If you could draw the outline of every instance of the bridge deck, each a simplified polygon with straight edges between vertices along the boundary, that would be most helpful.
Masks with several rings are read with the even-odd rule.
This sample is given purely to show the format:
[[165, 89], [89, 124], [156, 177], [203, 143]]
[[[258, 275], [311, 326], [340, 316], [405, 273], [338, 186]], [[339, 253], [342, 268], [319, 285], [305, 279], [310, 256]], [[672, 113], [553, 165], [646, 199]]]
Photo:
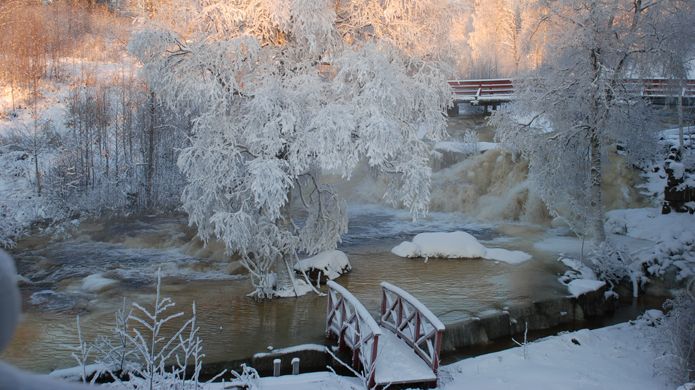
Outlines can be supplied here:
[[438, 378], [425, 361], [416, 354], [413, 349], [400, 339], [391, 331], [382, 327], [382, 333], [379, 341], [380, 345], [375, 366], [375, 381], [377, 385], [417, 383], [435, 382]]

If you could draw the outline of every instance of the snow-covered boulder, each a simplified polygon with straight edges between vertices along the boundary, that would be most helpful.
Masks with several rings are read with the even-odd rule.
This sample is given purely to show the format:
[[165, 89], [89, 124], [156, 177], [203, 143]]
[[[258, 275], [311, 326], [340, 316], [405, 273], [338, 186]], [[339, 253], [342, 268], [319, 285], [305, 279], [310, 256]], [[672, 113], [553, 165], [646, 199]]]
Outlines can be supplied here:
[[479, 258], [503, 262], [511, 264], [518, 264], [529, 260], [533, 257], [527, 253], [520, 251], [514, 251], [498, 248], [487, 248], [483, 245], [473, 236], [465, 232], [459, 231], [454, 232], [444, 232], [422, 233], [415, 236], [412, 242], [407, 241], [403, 242], [392, 249], [391, 252], [400, 257], [415, 258], [413, 257], [456, 258]]
[[420, 249], [417, 245], [409, 241], [405, 241], [395, 247], [391, 251], [392, 253], [400, 257], [412, 258], [415, 257], [420, 257]]
[[571, 295], [575, 297], [579, 297], [581, 295], [598, 290], [605, 286], [606, 283], [604, 281], [584, 279], [576, 279], [571, 281], [566, 285]]
[[320, 278], [322, 284], [329, 280], [333, 280], [346, 273], [352, 270], [351, 265], [347, 256], [344, 252], [338, 250], [324, 251], [310, 258], [301, 260], [294, 266], [296, 272], [305, 272], [311, 280], [315, 281]]
[[425, 257], [454, 258], [483, 258], [486, 253], [486, 249], [475, 237], [465, 232], [458, 231], [454, 232], [444, 233], [439, 232], [435, 233], [421, 233], [415, 236], [412, 242], [419, 248], [420, 256]]

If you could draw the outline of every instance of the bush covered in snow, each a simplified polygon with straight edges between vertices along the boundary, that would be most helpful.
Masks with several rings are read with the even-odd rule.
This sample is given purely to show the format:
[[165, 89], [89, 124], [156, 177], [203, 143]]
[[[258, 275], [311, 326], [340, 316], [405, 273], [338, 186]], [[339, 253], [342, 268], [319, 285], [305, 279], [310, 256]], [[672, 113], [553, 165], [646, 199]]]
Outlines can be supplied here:
[[665, 350], [664, 354], [657, 359], [656, 363], [658, 369], [671, 378], [678, 384], [690, 382], [695, 382], [695, 278], [689, 283], [690, 291], [680, 293], [666, 303], [664, 307], [670, 311], [661, 321], [661, 331], [656, 341], [658, 346]]
[[[138, 390], [169, 389], [182, 390], [203, 388], [199, 378], [204, 358], [202, 340], [199, 335], [195, 302], [193, 305], [191, 315], [180, 327], [173, 329], [173, 334], [165, 330], [171, 327], [171, 322], [183, 317], [184, 312], [174, 312], [175, 302], [161, 294], [161, 273], [158, 272], [155, 299], [151, 308], [147, 308], [134, 302], [129, 310], [124, 303], [123, 308], [116, 313], [116, 324], [113, 330], [112, 337], [100, 336], [92, 343], [86, 341], [82, 336], [78, 316], [77, 325], [79, 344], [72, 355], [78, 363], [78, 368], [56, 371], [53, 375], [72, 379], [74, 371], [83, 382], [102, 380], [116, 382], [119, 388]], [[225, 374], [225, 370], [208, 382], [218, 379]], [[238, 380], [244, 376], [236, 375]]]

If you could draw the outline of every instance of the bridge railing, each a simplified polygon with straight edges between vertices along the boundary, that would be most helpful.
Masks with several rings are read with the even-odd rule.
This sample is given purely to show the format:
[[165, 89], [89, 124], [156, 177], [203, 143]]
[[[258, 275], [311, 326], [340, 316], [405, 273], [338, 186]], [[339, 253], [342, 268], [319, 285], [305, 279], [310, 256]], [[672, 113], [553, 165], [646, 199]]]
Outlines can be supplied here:
[[638, 96], [653, 97], [678, 97], [682, 96], [688, 98], [695, 97], [695, 80], [683, 80], [661, 79], [627, 79], [624, 84], [628, 92]]
[[449, 84], [455, 96], [470, 99], [474, 99], [486, 96], [506, 95], [510, 95], [514, 92], [512, 80], [508, 79], [490, 79], [488, 80], [473, 80], [449, 81]]
[[386, 282], [381, 282], [382, 298], [380, 322], [381, 326], [392, 331], [410, 346], [430, 367], [436, 374], [440, 364], [440, 353], [443, 335], [445, 328], [444, 324], [426, 307], [412, 295], [398, 287]]
[[[690, 79], [684, 80], [660, 79], [656, 78], [654, 79], [627, 79], [623, 80], [623, 84], [627, 92], [635, 96], [642, 96], [652, 98], [682, 97], [689, 98], [695, 98], [695, 80]], [[512, 95], [514, 91], [513, 81], [510, 79], [483, 79], [479, 80], [452, 80], [448, 81], [455, 99], [470, 101], [497, 99], [503, 99], [507, 96]]]
[[326, 333], [328, 337], [337, 337], [341, 350], [348, 346], [352, 351], [352, 367], [361, 367], [370, 388], [375, 384], [375, 365], [378, 354], [379, 342], [381, 331], [380, 327], [368, 311], [349, 291], [333, 281], [327, 282], [328, 290], [328, 299]]

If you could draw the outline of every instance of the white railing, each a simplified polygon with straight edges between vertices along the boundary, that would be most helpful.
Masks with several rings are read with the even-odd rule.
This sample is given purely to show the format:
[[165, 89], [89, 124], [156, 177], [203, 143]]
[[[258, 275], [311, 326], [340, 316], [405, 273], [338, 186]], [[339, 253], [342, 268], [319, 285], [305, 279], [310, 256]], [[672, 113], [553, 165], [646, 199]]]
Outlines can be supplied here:
[[352, 351], [352, 366], [361, 369], [370, 388], [375, 384], [375, 364], [378, 353], [379, 341], [381, 330], [379, 326], [367, 310], [349, 291], [333, 281], [327, 282], [328, 290], [328, 298], [326, 332], [328, 337], [337, 337], [341, 350], [348, 346]]
[[433, 372], [437, 373], [440, 362], [440, 352], [445, 326], [431, 311], [412, 295], [398, 287], [386, 282], [382, 282], [382, 300], [380, 320], [381, 326], [392, 331], [404, 341], [432, 368]]

